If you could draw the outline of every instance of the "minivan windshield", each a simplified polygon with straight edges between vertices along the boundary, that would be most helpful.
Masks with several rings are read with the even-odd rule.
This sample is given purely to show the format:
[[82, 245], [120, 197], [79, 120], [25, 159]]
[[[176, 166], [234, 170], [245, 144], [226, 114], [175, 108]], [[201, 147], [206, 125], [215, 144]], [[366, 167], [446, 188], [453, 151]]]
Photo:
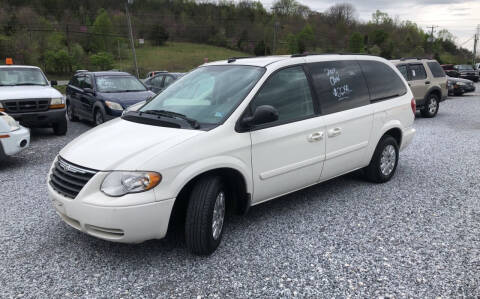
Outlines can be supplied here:
[[35, 85], [39, 85], [44, 86], [48, 85], [46, 78], [40, 70], [36, 68], [31, 68], [9, 67], [0, 68], [0, 86], [14, 86]]
[[260, 67], [250, 66], [228, 65], [222, 65], [220, 66], [206, 66], [198, 68], [176, 81], [144, 106], [138, 110], [140, 112], [159, 111], [180, 114], [201, 124], [215, 125], [220, 123], [232, 112], [251, 90], [264, 73], [265, 69]]
[[139, 80], [132, 76], [126, 76], [112, 75], [110, 76], [107, 75], [103, 76], [99, 76], [95, 77], [97, 89], [100, 92], [112, 93], [117, 92], [131, 92], [146, 91], [146, 88]]

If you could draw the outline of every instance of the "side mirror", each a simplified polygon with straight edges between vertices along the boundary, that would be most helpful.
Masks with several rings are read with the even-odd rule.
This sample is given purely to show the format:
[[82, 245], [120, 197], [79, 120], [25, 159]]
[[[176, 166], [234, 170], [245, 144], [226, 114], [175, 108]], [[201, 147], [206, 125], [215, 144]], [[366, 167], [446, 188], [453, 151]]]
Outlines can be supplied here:
[[268, 123], [276, 121], [279, 119], [278, 111], [272, 106], [268, 105], [264, 105], [257, 107], [253, 115], [253, 116], [248, 117], [244, 117], [241, 122], [241, 126], [248, 128], [254, 126]]
[[94, 95], [95, 93], [95, 91], [91, 88], [85, 88], [82, 90], [86, 93]]
[[52, 80], [51, 82], [51, 86], [57, 86], [58, 84], [59, 83], [55, 80]]

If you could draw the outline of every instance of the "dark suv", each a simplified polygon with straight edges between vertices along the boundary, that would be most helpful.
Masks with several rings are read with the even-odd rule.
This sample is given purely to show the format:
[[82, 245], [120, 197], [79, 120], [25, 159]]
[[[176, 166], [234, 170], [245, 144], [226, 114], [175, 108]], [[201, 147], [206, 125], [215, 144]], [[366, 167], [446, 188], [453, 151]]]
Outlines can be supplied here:
[[151, 90], [156, 93], [160, 92], [179, 78], [185, 74], [183, 73], [178, 73], [160, 72], [156, 72], [154, 75], [144, 81], [145, 85]]
[[147, 100], [155, 94], [148, 90], [142, 82], [128, 73], [114, 71], [96, 72], [80, 71], [75, 74], [70, 81], [67, 87], [66, 93], [67, 115], [72, 122], [81, 119], [92, 121], [97, 125], [116, 117], [121, 116], [123, 110], [136, 103]]
[[455, 65], [454, 68], [459, 72], [460, 76], [460, 78], [471, 80], [475, 82], [478, 82], [479, 80], [479, 75], [478, 71], [474, 69], [471, 65]]

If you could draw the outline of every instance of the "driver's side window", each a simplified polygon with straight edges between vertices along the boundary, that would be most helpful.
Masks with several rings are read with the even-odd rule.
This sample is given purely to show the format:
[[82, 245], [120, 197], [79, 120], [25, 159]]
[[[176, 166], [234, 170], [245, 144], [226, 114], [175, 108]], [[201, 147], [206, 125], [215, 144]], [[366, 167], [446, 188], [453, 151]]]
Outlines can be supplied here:
[[288, 122], [305, 118], [314, 114], [314, 110], [313, 101], [308, 81], [302, 66], [296, 66], [281, 70], [273, 74], [264, 85], [251, 103], [251, 111], [254, 112], [257, 107], [265, 105], [273, 106], [278, 112], [279, 117], [278, 122]]

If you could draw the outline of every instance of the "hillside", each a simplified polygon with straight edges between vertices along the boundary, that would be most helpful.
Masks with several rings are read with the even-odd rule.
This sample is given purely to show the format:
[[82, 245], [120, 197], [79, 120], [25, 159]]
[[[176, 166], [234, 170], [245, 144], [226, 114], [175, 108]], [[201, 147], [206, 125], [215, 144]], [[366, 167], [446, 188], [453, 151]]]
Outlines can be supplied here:
[[[144, 77], [147, 72], [153, 70], [165, 70], [173, 72], [186, 72], [204, 63], [204, 59], [207, 58], [211, 61], [222, 60], [230, 57], [251, 56], [248, 54], [224, 48], [209, 45], [180, 42], [169, 42], [162, 46], [147, 46], [136, 49], [138, 66], [139, 66], [140, 77]], [[128, 71], [133, 73], [133, 61], [130, 54], [128, 58], [115, 62], [115, 68]]]

